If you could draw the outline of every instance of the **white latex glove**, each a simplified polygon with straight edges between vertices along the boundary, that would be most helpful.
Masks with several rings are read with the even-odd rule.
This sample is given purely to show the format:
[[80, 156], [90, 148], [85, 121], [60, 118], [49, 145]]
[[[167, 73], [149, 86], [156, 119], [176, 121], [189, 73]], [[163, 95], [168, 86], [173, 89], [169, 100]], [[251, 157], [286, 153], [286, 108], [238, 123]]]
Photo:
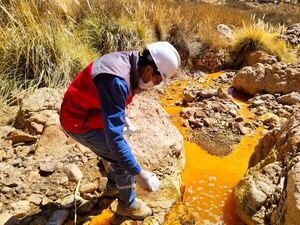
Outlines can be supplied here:
[[131, 134], [139, 130], [138, 129], [138, 128], [133, 125], [128, 117], [125, 117], [125, 126], [123, 130], [123, 134]]
[[157, 176], [153, 173], [148, 171], [142, 170], [141, 173], [135, 176], [135, 179], [138, 185], [142, 187], [144, 189], [148, 191], [154, 192], [155, 191], [159, 189], [160, 183], [160, 182]]

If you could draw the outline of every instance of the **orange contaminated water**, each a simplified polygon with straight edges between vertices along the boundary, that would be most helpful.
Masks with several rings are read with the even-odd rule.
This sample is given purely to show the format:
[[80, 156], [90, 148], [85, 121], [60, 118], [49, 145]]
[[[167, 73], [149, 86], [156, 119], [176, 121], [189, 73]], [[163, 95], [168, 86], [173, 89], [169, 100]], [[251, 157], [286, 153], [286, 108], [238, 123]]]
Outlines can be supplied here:
[[[247, 169], [249, 159], [261, 136], [261, 129], [257, 129], [254, 133], [245, 135], [230, 155], [222, 158], [208, 154], [206, 151], [196, 144], [186, 140], [186, 128], [182, 126], [182, 122], [179, 113], [183, 108], [175, 105], [175, 101], [182, 99], [182, 92], [188, 83], [197, 84], [194, 79], [189, 81], [179, 81], [170, 86], [166, 92], [166, 96], [160, 100], [165, 109], [170, 114], [172, 123], [180, 130], [184, 138], [185, 152], [186, 162], [182, 177], [185, 187], [185, 192], [183, 197], [185, 204], [191, 208], [196, 219], [196, 224], [200, 225], [213, 224], [238, 225], [243, 224], [236, 215], [232, 192], [237, 183], [242, 179]], [[93, 217], [91, 221], [85, 224], [94, 225], [109, 225], [114, 219], [114, 215], [109, 209], [105, 209], [100, 215]], [[239, 112], [245, 121], [251, 121], [253, 115], [248, 111], [247, 106], [239, 96], [233, 100], [242, 107]], [[217, 78], [221, 73], [215, 73], [208, 76], [207, 83], [199, 84], [199, 88], [204, 87], [210, 87], [214, 86], [213, 78]], [[225, 91], [230, 87], [220, 87]]]
[[[232, 192], [237, 183], [242, 179], [247, 169], [249, 159], [261, 136], [261, 129], [257, 129], [254, 133], [245, 135], [235, 147], [234, 151], [229, 155], [225, 157], [219, 157], [210, 155], [198, 145], [190, 142], [186, 140], [186, 128], [183, 127], [179, 114], [182, 108], [178, 106], [175, 106], [175, 102], [181, 98], [183, 88], [191, 81], [180, 81], [173, 84], [167, 91], [166, 96], [161, 101], [166, 111], [170, 114], [172, 122], [181, 132], [184, 138], [185, 151], [186, 157], [186, 162], [182, 177], [185, 188], [185, 192], [183, 198], [186, 205], [191, 208], [196, 219], [196, 224], [219, 224], [236, 225], [243, 224], [236, 215]], [[251, 119], [252, 115], [247, 109], [247, 105], [237, 98], [233, 100], [242, 107], [239, 112], [246, 121]], [[211, 78], [216, 78], [219, 74], [209, 74], [208, 81], [201, 86], [206, 87], [214, 85]]]

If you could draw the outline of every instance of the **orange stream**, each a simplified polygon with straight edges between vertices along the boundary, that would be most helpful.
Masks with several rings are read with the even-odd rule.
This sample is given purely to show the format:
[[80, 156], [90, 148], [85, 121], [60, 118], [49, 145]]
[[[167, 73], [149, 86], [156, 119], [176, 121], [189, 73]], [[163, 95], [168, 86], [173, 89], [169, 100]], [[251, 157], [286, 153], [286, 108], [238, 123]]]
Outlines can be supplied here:
[[[221, 224], [234, 225], [243, 224], [234, 213], [234, 202], [232, 196], [233, 189], [242, 178], [248, 166], [248, 162], [253, 150], [261, 136], [261, 129], [257, 129], [252, 135], [248, 134], [242, 137], [242, 139], [231, 154], [225, 157], [219, 157], [210, 155], [198, 145], [190, 142], [186, 140], [186, 128], [183, 127], [179, 114], [182, 108], [178, 106], [174, 103], [182, 97], [182, 89], [186, 86], [188, 81], [180, 81], [172, 85], [167, 91], [167, 96], [161, 100], [165, 109], [171, 116], [173, 124], [180, 130], [185, 140], [184, 142], [185, 146], [186, 162], [182, 177], [185, 188], [184, 201], [186, 205], [192, 209], [196, 219], [196, 224]], [[246, 121], [253, 116], [247, 109], [247, 105], [238, 99], [233, 100], [241, 106], [240, 114]], [[209, 75], [208, 80], [209, 81], [199, 86], [205, 87], [214, 85], [211, 79], [220, 75], [217, 73]]]
[[109, 209], [104, 209], [99, 215], [92, 218], [90, 222], [86, 223], [89, 225], [108, 225], [112, 223], [112, 222], [115, 218], [114, 213]]
[[[222, 158], [210, 155], [199, 146], [186, 140], [186, 128], [182, 127], [182, 122], [179, 114], [183, 107], [175, 106], [175, 102], [181, 99], [182, 95], [182, 91], [189, 81], [179, 81], [168, 88], [166, 97], [161, 99], [162, 104], [167, 112], [171, 115], [171, 120], [176, 127], [180, 130], [184, 138], [186, 160], [186, 164], [182, 176], [185, 187], [184, 203], [192, 209], [196, 219], [196, 224], [202, 225], [209, 224], [217, 224], [236, 225], [243, 224], [234, 213], [234, 202], [232, 196], [232, 190], [243, 176], [248, 166], [248, 161], [253, 150], [261, 136], [261, 129], [257, 129], [252, 135], [245, 135], [232, 153], [227, 156]], [[114, 215], [108, 208], [99, 215], [94, 217], [86, 224], [93, 225], [109, 225], [114, 219]], [[234, 99], [235, 102], [241, 106], [240, 115], [244, 117], [245, 121], [250, 120], [253, 115], [247, 110], [247, 105], [240, 100]], [[216, 73], [208, 75], [208, 81], [198, 86], [201, 87], [214, 86], [213, 78], [219, 77], [220, 73]], [[223, 90], [227, 90], [229, 87], [223, 87]]]

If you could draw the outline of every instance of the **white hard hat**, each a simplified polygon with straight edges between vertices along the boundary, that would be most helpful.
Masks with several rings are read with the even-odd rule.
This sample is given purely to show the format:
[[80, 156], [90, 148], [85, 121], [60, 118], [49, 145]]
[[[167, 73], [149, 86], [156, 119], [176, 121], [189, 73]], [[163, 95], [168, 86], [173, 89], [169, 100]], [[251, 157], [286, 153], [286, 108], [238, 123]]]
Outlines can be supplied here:
[[157, 67], [159, 72], [162, 74], [163, 78], [167, 78], [164, 76], [168, 76], [168, 77], [172, 76], [180, 65], [181, 61], [180, 56], [176, 49], [168, 42], [165, 41], [161, 42], [157, 42], [147, 45], [147, 47]]

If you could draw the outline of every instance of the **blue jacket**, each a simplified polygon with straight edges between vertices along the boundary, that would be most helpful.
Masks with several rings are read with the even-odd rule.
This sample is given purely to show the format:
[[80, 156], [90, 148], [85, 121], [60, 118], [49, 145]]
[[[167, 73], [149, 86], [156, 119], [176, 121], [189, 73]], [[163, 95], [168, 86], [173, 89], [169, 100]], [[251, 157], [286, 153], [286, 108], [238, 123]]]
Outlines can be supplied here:
[[125, 113], [126, 101], [128, 97], [129, 93], [128, 85], [124, 79], [120, 77], [109, 74], [103, 74], [97, 77], [94, 82], [99, 92], [103, 122], [106, 140], [111, 150], [117, 157], [116, 161], [117, 161], [129, 172], [133, 175], [137, 175], [142, 171], [139, 165], [136, 161], [127, 142], [126, 141], [123, 136], [123, 131], [125, 124]]

